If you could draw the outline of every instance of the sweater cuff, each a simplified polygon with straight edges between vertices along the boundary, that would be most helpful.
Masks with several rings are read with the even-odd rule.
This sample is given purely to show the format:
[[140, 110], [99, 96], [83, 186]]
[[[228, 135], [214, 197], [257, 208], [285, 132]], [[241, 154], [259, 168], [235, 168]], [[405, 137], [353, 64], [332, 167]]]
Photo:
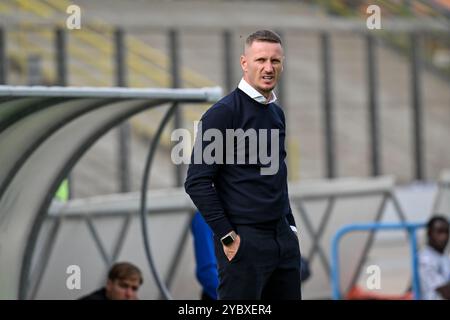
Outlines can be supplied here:
[[290, 226], [292, 226], [296, 227], [296, 225], [294, 217], [292, 213], [290, 211], [290, 213], [286, 215], [286, 218]]
[[214, 221], [215, 222], [210, 222], [210, 226], [216, 236], [220, 239], [224, 236], [230, 232], [234, 230], [234, 229], [228, 219], [224, 216], [224, 217]]

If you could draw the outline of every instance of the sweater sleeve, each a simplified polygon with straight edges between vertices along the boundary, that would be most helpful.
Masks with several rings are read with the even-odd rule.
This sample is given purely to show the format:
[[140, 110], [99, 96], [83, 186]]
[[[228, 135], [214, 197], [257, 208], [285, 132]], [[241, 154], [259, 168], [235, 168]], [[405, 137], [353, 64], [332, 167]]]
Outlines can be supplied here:
[[222, 164], [214, 162], [207, 164], [203, 156], [206, 147], [214, 141], [203, 141], [202, 136], [209, 129], [215, 129], [220, 131], [224, 138], [226, 129], [232, 122], [232, 116], [231, 111], [224, 105], [216, 104], [205, 113], [200, 122], [196, 139], [191, 157], [191, 162], [189, 166], [185, 183], [185, 189], [195, 205], [199, 210], [214, 233], [219, 239], [229, 232], [233, 230], [232, 226], [224, 211], [223, 207], [214, 186], [214, 181], [218, 176]]
[[[296, 228], [296, 224], [295, 221], [290, 204], [289, 197], [288, 189], [287, 172], [287, 167], [286, 170], [286, 179], [284, 187], [285, 195], [285, 201], [287, 202], [289, 209], [289, 211], [286, 217], [288, 221], [289, 225]], [[278, 106], [277, 110], [285, 128], [286, 128], [285, 116], [283, 110]]]
[[290, 226], [296, 227], [295, 219], [292, 213], [292, 210], [290, 204], [288, 193], [287, 182], [286, 183], [286, 200], [288, 204], [289, 210], [288, 215], [287, 213], [286, 217], [288, 221]]

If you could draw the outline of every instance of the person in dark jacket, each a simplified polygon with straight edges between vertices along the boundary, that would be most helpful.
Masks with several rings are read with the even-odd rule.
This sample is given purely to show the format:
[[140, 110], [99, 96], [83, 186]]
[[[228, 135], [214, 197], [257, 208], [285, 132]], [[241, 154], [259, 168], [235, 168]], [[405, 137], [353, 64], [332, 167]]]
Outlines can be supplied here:
[[283, 68], [284, 55], [280, 36], [269, 30], [259, 30], [247, 37], [241, 61], [243, 76], [237, 88], [215, 104], [203, 115], [199, 125], [185, 184], [186, 191], [213, 231], [219, 276], [218, 296], [219, 300], [230, 299], [301, 299], [301, 257], [297, 229], [290, 205], [288, 195], [285, 138], [286, 132], [284, 114], [273, 91], [281, 75]]
[[87, 295], [80, 298], [79, 300], [138, 300], [138, 291], [143, 282], [142, 274], [139, 268], [132, 264], [127, 262], [121, 262], [113, 265], [109, 271], [106, 286], [99, 289]]

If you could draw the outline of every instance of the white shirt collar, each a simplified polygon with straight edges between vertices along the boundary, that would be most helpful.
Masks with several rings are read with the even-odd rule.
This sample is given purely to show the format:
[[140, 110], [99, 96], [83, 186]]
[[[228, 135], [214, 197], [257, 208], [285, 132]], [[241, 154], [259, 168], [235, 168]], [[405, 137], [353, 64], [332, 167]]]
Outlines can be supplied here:
[[277, 98], [274, 92], [272, 90], [270, 100], [266, 99], [263, 95], [254, 88], [246, 81], [242, 78], [238, 86], [238, 88], [248, 95], [250, 97], [256, 101], [262, 104], [268, 104], [276, 101], [278, 99]]

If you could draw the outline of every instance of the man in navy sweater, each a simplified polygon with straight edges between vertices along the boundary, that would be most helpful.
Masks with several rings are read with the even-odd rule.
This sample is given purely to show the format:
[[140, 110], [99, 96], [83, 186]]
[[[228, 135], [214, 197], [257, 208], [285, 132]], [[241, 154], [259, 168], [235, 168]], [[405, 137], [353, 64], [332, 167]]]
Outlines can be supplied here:
[[273, 91], [283, 69], [283, 52], [281, 40], [276, 33], [266, 30], [260, 30], [250, 35], [246, 40], [244, 52], [240, 60], [243, 73], [243, 78], [235, 90], [215, 104], [202, 116], [184, 188], [213, 231], [219, 276], [218, 299], [301, 299], [300, 278], [300, 251], [296, 228], [288, 197], [285, 140], [285, 119], [282, 109], [275, 103], [276, 97]]

